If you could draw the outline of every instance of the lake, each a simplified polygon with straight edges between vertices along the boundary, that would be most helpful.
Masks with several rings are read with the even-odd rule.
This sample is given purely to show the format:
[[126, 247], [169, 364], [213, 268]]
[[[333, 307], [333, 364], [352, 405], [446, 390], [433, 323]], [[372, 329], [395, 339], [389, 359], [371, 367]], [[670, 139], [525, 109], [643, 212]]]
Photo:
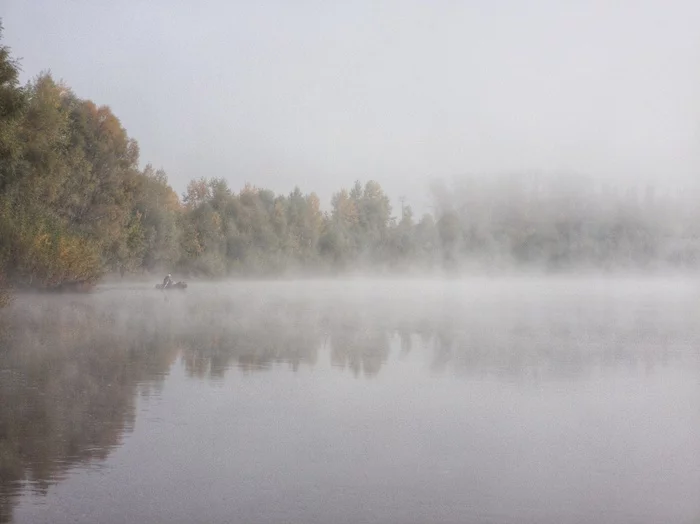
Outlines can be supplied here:
[[193, 283], [185, 292], [159, 292], [144, 284], [105, 285], [88, 295], [21, 295], [0, 316], [0, 522], [11, 523], [603, 523], [700, 523], [700, 281], [687, 278], [512, 278], [449, 280], [365, 280]]

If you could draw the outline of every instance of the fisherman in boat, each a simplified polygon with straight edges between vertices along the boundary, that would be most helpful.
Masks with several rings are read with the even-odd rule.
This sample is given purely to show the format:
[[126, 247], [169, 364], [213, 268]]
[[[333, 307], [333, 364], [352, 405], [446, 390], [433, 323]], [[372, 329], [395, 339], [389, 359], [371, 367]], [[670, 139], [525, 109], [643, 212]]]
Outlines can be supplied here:
[[165, 289], [173, 285], [173, 281], [171, 277], [171, 274], [168, 274], [164, 279], [162, 287], [162, 289]]

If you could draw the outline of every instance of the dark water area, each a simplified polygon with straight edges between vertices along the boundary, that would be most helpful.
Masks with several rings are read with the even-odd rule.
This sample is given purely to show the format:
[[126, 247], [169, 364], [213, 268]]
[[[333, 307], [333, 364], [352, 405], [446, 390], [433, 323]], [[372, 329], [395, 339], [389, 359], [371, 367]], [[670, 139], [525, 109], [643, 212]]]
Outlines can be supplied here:
[[700, 523], [700, 279], [516, 278], [447, 281], [345, 281], [192, 283], [187, 291], [163, 293], [141, 284], [104, 286], [89, 295], [20, 296], [0, 316], [0, 523], [591, 523]]

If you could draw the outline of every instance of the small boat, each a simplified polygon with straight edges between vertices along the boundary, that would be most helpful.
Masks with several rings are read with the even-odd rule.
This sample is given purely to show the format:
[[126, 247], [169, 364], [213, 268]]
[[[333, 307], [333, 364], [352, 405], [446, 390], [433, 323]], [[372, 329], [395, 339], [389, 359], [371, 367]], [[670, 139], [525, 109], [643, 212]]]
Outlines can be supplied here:
[[159, 290], [183, 290], [187, 288], [187, 283], [183, 281], [179, 281], [179, 282], [174, 283], [164, 287], [163, 284], [158, 284], [154, 287]]

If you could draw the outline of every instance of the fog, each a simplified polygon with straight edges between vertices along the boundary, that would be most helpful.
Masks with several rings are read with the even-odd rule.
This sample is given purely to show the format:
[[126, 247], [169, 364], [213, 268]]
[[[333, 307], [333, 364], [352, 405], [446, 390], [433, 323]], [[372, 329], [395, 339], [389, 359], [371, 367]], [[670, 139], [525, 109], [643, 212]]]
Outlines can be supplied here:
[[105, 284], [89, 295], [18, 295], [2, 316], [0, 501], [2, 522], [154, 522], [473, 522], [691, 522], [700, 515], [696, 494], [700, 487], [697, 410], [700, 330], [696, 321], [700, 286], [689, 278], [551, 277], [415, 280], [345, 280], [192, 282], [186, 291], [162, 292], [140, 283]]
[[0, 524], [178, 523], [615, 523], [700, 522], [700, 322], [700, 156], [700, 43], [698, 2], [511, 1], [257, 2], [3, 0], [0, 39]]
[[278, 2], [137, 2], [4, 0], [3, 14], [7, 40], [22, 61], [25, 80], [47, 68], [87, 97], [110, 106], [140, 143], [143, 161], [166, 169], [177, 192], [183, 192], [189, 180], [201, 176], [225, 178], [235, 189], [248, 182], [283, 193], [295, 186], [318, 192], [324, 203], [338, 187], [348, 187], [357, 179], [377, 179], [397, 203], [401, 195], [421, 213], [432, 203], [426, 192], [429, 180], [470, 174], [519, 173], [532, 170], [559, 173], [575, 171], [607, 179], [690, 180], [698, 173], [698, 109], [700, 44], [696, 29], [700, 6], [691, 0], [622, 2], [541, 0], [526, 2], [355, 2], [344, 4], [313, 1], [289, 4]]

